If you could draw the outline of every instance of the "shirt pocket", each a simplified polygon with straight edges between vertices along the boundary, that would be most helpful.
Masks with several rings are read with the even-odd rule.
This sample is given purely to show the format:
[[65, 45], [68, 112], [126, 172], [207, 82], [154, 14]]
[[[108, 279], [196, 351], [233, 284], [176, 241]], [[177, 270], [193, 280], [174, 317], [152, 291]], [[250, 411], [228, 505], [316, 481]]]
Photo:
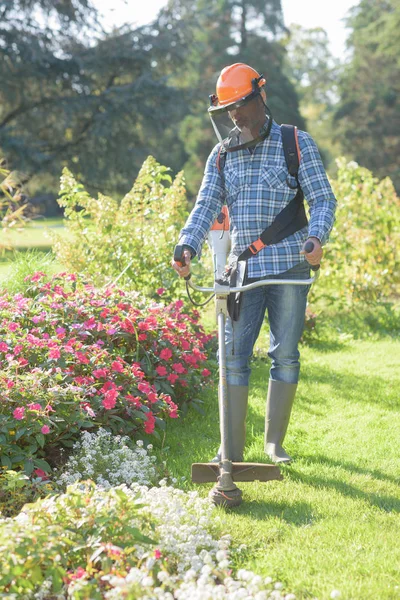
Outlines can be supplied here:
[[236, 169], [224, 169], [225, 188], [227, 196], [227, 203], [229, 207], [236, 203], [241, 189], [243, 184], [243, 179], [240, 175]]
[[274, 189], [285, 188], [289, 188], [287, 181], [288, 176], [288, 172], [286, 167], [282, 166], [271, 165], [267, 165], [262, 167], [261, 174], [261, 178], [263, 183], [266, 187]]

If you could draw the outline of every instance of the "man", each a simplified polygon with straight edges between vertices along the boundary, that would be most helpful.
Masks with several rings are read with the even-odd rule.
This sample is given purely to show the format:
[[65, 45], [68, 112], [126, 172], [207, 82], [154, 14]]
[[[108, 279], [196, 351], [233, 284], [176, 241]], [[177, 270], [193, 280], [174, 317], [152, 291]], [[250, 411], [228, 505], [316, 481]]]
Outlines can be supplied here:
[[[239, 256], [252, 245], [297, 194], [299, 185], [307, 200], [310, 210], [310, 221], [302, 220], [297, 231], [280, 241], [264, 247], [260, 243], [247, 262], [247, 282], [266, 278], [307, 279], [311, 276], [309, 265], [319, 265], [323, 254], [322, 247], [326, 242], [333, 225], [336, 202], [315, 143], [307, 133], [298, 130], [297, 142], [301, 162], [296, 177], [289, 176], [282, 139], [281, 128], [274, 120], [266, 104], [265, 79], [248, 65], [237, 63], [223, 69], [217, 81], [216, 95], [211, 97], [210, 117], [219, 141], [208, 158], [202, 183], [195, 206], [180, 234], [179, 244], [184, 246], [185, 266], [173, 262], [173, 266], [180, 276], [188, 276], [192, 257], [200, 255], [202, 245], [225, 200], [229, 210], [232, 249], [231, 259]], [[270, 327], [269, 355], [271, 362], [266, 411], [265, 452], [274, 463], [290, 462], [291, 458], [282, 447], [289, 421], [298, 382], [300, 369], [298, 345], [303, 329], [309, 286], [289, 285], [264, 286], [243, 293], [238, 320], [227, 319], [226, 334], [227, 376], [232, 438], [231, 461], [243, 461], [250, 367], [249, 361], [267, 310]], [[314, 243], [312, 252], [305, 254], [305, 243], [310, 240]], [[221, 157], [224, 163], [221, 170]]]

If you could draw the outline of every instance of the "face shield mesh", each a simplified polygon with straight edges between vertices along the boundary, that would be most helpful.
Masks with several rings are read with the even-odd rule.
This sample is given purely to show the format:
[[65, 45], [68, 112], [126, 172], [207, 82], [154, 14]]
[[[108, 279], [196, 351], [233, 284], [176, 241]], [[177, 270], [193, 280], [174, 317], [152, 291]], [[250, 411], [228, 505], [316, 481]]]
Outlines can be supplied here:
[[221, 107], [210, 107], [209, 112], [212, 124], [218, 140], [228, 152], [254, 146], [268, 135], [272, 121], [268, 118], [265, 105], [259, 93], [237, 102]]

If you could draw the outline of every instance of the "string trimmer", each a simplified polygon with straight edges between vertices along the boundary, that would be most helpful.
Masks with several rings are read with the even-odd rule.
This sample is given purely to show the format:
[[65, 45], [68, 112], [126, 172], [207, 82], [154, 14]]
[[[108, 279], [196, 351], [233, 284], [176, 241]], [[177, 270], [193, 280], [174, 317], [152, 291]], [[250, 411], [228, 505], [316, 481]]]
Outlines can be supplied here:
[[[226, 266], [226, 259], [230, 244], [229, 230], [221, 219], [219, 224], [217, 220], [209, 234], [209, 242], [212, 248], [214, 265], [214, 288], [201, 287], [194, 284], [190, 275], [185, 277], [187, 290], [190, 298], [189, 288], [202, 292], [210, 292], [215, 295], [216, 317], [218, 329], [219, 384], [218, 389], [220, 426], [221, 436], [221, 457], [219, 462], [199, 463], [192, 464], [192, 481], [199, 484], [212, 482], [216, 483], [210, 494], [212, 501], [218, 505], [222, 504], [228, 507], [232, 507], [240, 505], [242, 501], [242, 491], [237, 487], [236, 482], [283, 480], [279, 467], [271, 464], [257, 463], [231, 462], [229, 454], [230, 443], [229, 436], [229, 403], [226, 373], [225, 324], [228, 312], [228, 298], [231, 293], [243, 292], [258, 287], [266, 285], [308, 285], [314, 282], [318, 276], [305, 280], [290, 280], [272, 279], [259, 281], [239, 287], [230, 287], [229, 282], [223, 276]], [[183, 246], [175, 246], [174, 259], [178, 264], [184, 265]], [[310, 242], [305, 252], [311, 252], [314, 245]]]

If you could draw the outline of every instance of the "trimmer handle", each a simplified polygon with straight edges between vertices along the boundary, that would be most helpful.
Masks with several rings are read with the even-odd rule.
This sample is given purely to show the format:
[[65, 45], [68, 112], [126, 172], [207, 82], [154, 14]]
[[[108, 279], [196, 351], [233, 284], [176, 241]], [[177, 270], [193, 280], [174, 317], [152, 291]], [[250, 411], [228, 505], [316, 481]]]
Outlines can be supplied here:
[[[314, 243], [310, 240], [306, 242], [304, 249], [306, 253], [311, 253], [314, 249]], [[310, 265], [311, 270], [315, 272], [319, 270], [320, 269], [320, 265]]]
[[[174, 254], [173, 258], [176, 263], [181, 267], [185, 266], [184, 250], [184, 246], [182, 245], [176, 245], [174, 250]], [[184, 277], [186, 281], [190, 279], [191, 278], [191, 274], [189, 272], [189, 275]]]

